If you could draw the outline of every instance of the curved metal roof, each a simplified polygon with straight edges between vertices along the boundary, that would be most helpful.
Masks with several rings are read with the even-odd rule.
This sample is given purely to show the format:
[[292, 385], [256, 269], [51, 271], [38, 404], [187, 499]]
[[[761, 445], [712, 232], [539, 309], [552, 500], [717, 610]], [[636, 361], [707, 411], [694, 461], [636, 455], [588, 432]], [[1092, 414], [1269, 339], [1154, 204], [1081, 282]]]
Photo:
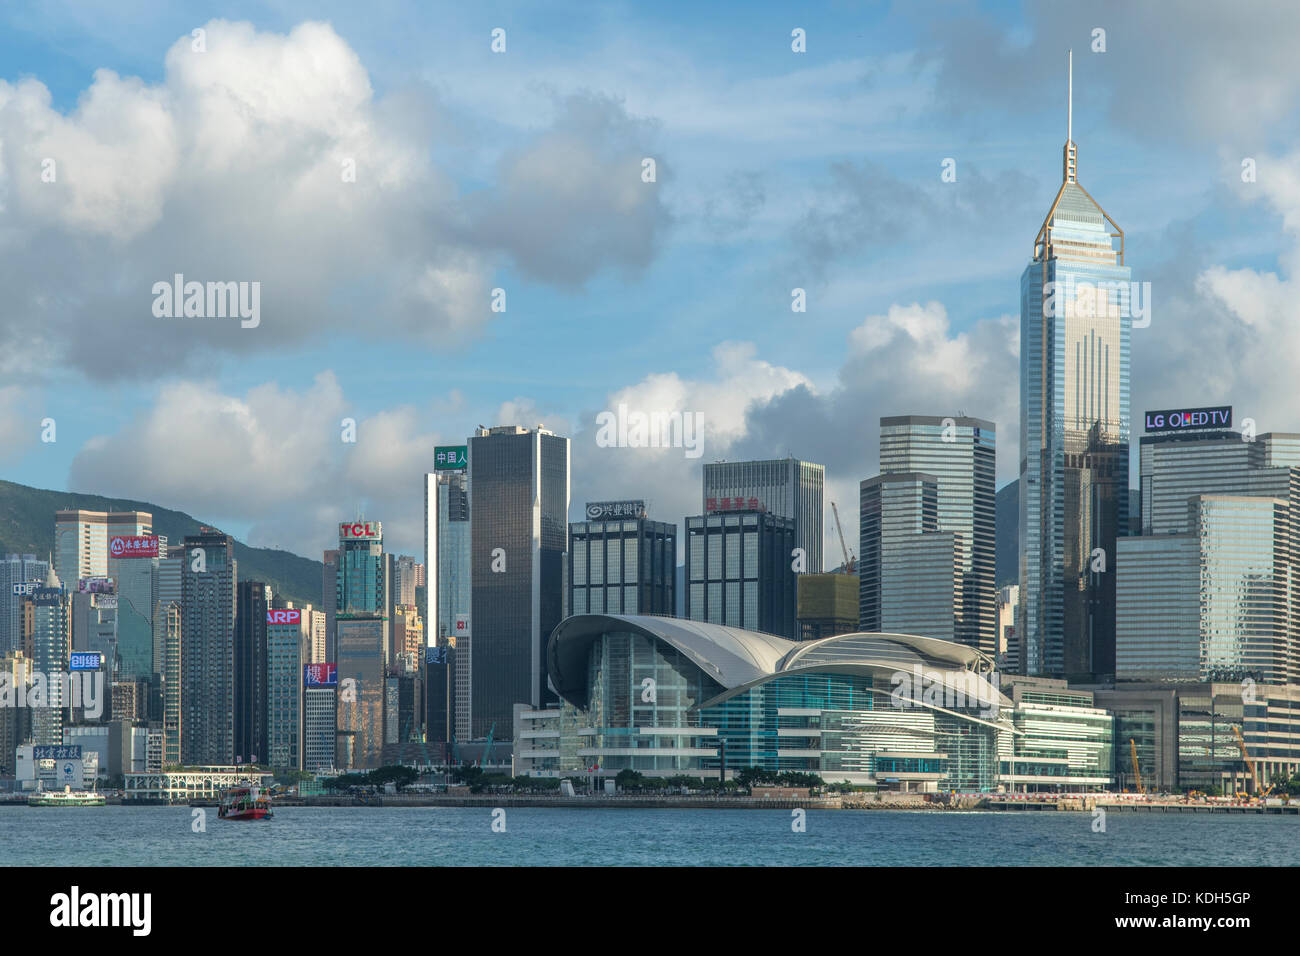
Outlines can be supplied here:
[[656, 616], [588, 614], [570, 617], [558, 625], [547, 644], [547, 662], [551, 680], [561, 696], [581, 706], [578, 694], [585, 689], [588, 649], [601, 634], [616, 631], [630, 632], [661, 640], [678, 650], [727, 691], [756, 684], [787, 672], [842, 670], [848, 672], [910, 669], [915, 665], [985, 674], [992, 670], [993, 660], [976, 649], [943, 640], [908, 634], [857, 632], [800, 643], [761, 632], [677, 618]]
[[573, 616], [561, 622], [552, 634], [547, 647], [547, 663], [552, 683], [560, 694], [575, 703], [580, 702], [569, 696], [585, 686], [588, 647], [604, 632], [627, 631], [663, 641], [679, 651], [725, 688], [741, 685], [775, 673], [780, 663], [797, 645], [778, 636], [720, 625], [675, 618], [644, 615], [614, 615], [590, 614]]

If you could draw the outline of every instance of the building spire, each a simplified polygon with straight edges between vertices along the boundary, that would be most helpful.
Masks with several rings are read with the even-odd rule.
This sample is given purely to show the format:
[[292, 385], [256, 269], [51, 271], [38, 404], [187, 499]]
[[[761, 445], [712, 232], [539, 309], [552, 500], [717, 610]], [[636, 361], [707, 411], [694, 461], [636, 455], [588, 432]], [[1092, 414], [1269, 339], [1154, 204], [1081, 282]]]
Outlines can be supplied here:
[[1072, 138], [1072, 109], [1073, 87], [1072, 50], [1071, 48], [1069, 55], [1067, 98], [1067, 140], [1064, 147], [1063, 164], [1063, 183], [1075, 183], [1077, 179], [1076, 158], [1076, 148]]

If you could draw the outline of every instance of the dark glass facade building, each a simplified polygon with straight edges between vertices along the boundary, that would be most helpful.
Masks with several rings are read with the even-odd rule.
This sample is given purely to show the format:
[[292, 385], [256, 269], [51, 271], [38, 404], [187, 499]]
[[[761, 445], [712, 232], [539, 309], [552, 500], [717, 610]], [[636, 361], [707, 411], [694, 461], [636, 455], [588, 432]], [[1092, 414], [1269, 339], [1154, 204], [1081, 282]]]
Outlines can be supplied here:
[[237, 587], [237, 603], [234, 650], [234, 748], [237, 761], [258, 762], [268, 759], [267, 714], [268, 689], [267, 680], [267, 613], [271, 590], [262, 582], [240, 581]]
[[703, 511], [708, 512], [716, 508], [711, 502], [726, 499], [756, 499], [766, 512], [793, 519], [795, 531], [793, 547], [803, 548], [806, 560], [804, 572], [817, 573], [823, 571], [823, 524], [824, 466], [790, 457], [785, 459], [753, 461], [706, 463], [703, 467]]
[[791, 552], [795, 546], [795, 520], [759, 510], [745, 510], [686, 517], [686, 592], [685, 615], [690, 619], [775, 634], [791, 639], [796, 637], [796, 591]]
[[181, 763], [188, 765], [230, 765], [234, 760], [235, 667], [234, 642], [237, 572], [231, 536], [207, 527], [197, 535], [185, 536], [181, 571], [181, 642], [180, 655], [181, 685], [180, 703]]
[[497, 740], [511, 733], [514, 703], [540, 705], [555, 699], [548, 686], [544, 661], [545, 642], [564, 616], [570, 482], [569, 440], [542, 429], [505, 426], [481, 430], [469, 440], [469, 464], [471, 548], [470, 736], [477, 740], [493, 732]]
[[642, 501], [588, 503], [587, 509], [588, 520], [570, 523], [568, 594], [570, 614], [613, 613], [671, 615], [675, 613], [676, 525], [647, 519]]

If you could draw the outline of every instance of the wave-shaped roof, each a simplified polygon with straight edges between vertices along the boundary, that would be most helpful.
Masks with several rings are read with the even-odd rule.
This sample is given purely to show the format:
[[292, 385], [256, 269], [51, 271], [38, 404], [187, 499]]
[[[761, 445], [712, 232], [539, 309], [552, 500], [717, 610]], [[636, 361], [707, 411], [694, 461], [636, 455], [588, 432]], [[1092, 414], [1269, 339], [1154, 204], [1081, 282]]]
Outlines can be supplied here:
[[971, 671], [982, 676], [993, 669], [993, 660], [976, 649], [940, 639], [905, 634], [855, 632], [802, 643], [793, 642], [771, 634], [710, 623], [661, 616], [589, 614], [570, 617], [558, 625], [548, 642], [547, 661], [552, 683], [562, 696], [581, 707], [589, 648], [601, 634], [617, 631], [637, 633], [663, 641], [678, 650], [727, 691], [758, 683], [784, 673], [800, 670], [910, 669], [915, 666], [953, 671]]

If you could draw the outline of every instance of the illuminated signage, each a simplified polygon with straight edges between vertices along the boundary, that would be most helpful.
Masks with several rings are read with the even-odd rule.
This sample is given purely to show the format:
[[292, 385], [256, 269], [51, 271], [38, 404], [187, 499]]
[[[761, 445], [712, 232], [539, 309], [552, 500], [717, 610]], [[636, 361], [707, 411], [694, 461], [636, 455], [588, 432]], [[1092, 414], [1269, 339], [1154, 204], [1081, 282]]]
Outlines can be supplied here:
[[79, 578], [78, 585], [78, 592], [89, 594], [111, 594], [115, 592], [114, 582], [112, 578], [95, 577]]
[[82, 758], [82, 745], [38, 745], [33, 747], [33, 760], [78, 760]]
[[73, 652], [70, 658], [70, 671], [92, 671], [100, 669], [102, 658], [100, 652]]
[[331, 688], [337, 686], [337, 665], [333, 661], [323, 663], [313, 663], [304, 665], [304, 687], [309, 688]]
[[297, 609], [271, 609], [267, 611], [267, 623], [271, 625], [278, 624], [301, 624], [301, 610]]
[[759, 499], [752, 497], [748, 498], [738, 497], [723, 497], [721, 498], [707, 498], [705, 509], [708, 514], [730, 511], [766, 511]]
[[623, 518], [636, 519], [645, 517], [646, 509], [644, 500], [626, 500], [616, 501], [589, 502], [586, 506], [586, 515], [589, 520], [599, 520], [609, 518]]
[[114, 595], [110, 595], [98, 594], [95, 599], [95, 607], [102, 609], [116, 609], [118, 606], [118, 598]]
[[380, 522], [358, 522], [341, 523], [339, 527], [339, 539], [377, 539], [382, 537], [382, 526]]
[[1232, 406], [1215, 406], [1211, 407], [1151, 411], [1145, 412], [1145, 429], [1148, 433], [1211, 428], [1232, 429]]
[[456, 637], [466, 636], [470, 635], [469, 615], [459, 614], [455, 616], [454, 629], [454, 633]]
[[426, 664], [431, 665], [441, 665], [446, 664], [447, 646], [430, 646], [426, 648]]
[[110, 556], [117, 558], [150, 558], [159, 556], [159, 538], [155, 536], [116, 536], [110, 539], [109, 546]]
[[15, 583], [12, 587], [13, 594], [18, 595], [31, 595], [40, 585], [36, 582], [29, 582], [25, 583]]
[[37, 606], [56, 606], [60, 604], [63, 598], [64, 592], [62, 586], [55, 588], [37, 586], [30, 592], [32, 603]]
[[435, 446], [435, 471], [450, 470], [459, 470], [467, 468], [467, 446], [462, 444], [457, 446]]

